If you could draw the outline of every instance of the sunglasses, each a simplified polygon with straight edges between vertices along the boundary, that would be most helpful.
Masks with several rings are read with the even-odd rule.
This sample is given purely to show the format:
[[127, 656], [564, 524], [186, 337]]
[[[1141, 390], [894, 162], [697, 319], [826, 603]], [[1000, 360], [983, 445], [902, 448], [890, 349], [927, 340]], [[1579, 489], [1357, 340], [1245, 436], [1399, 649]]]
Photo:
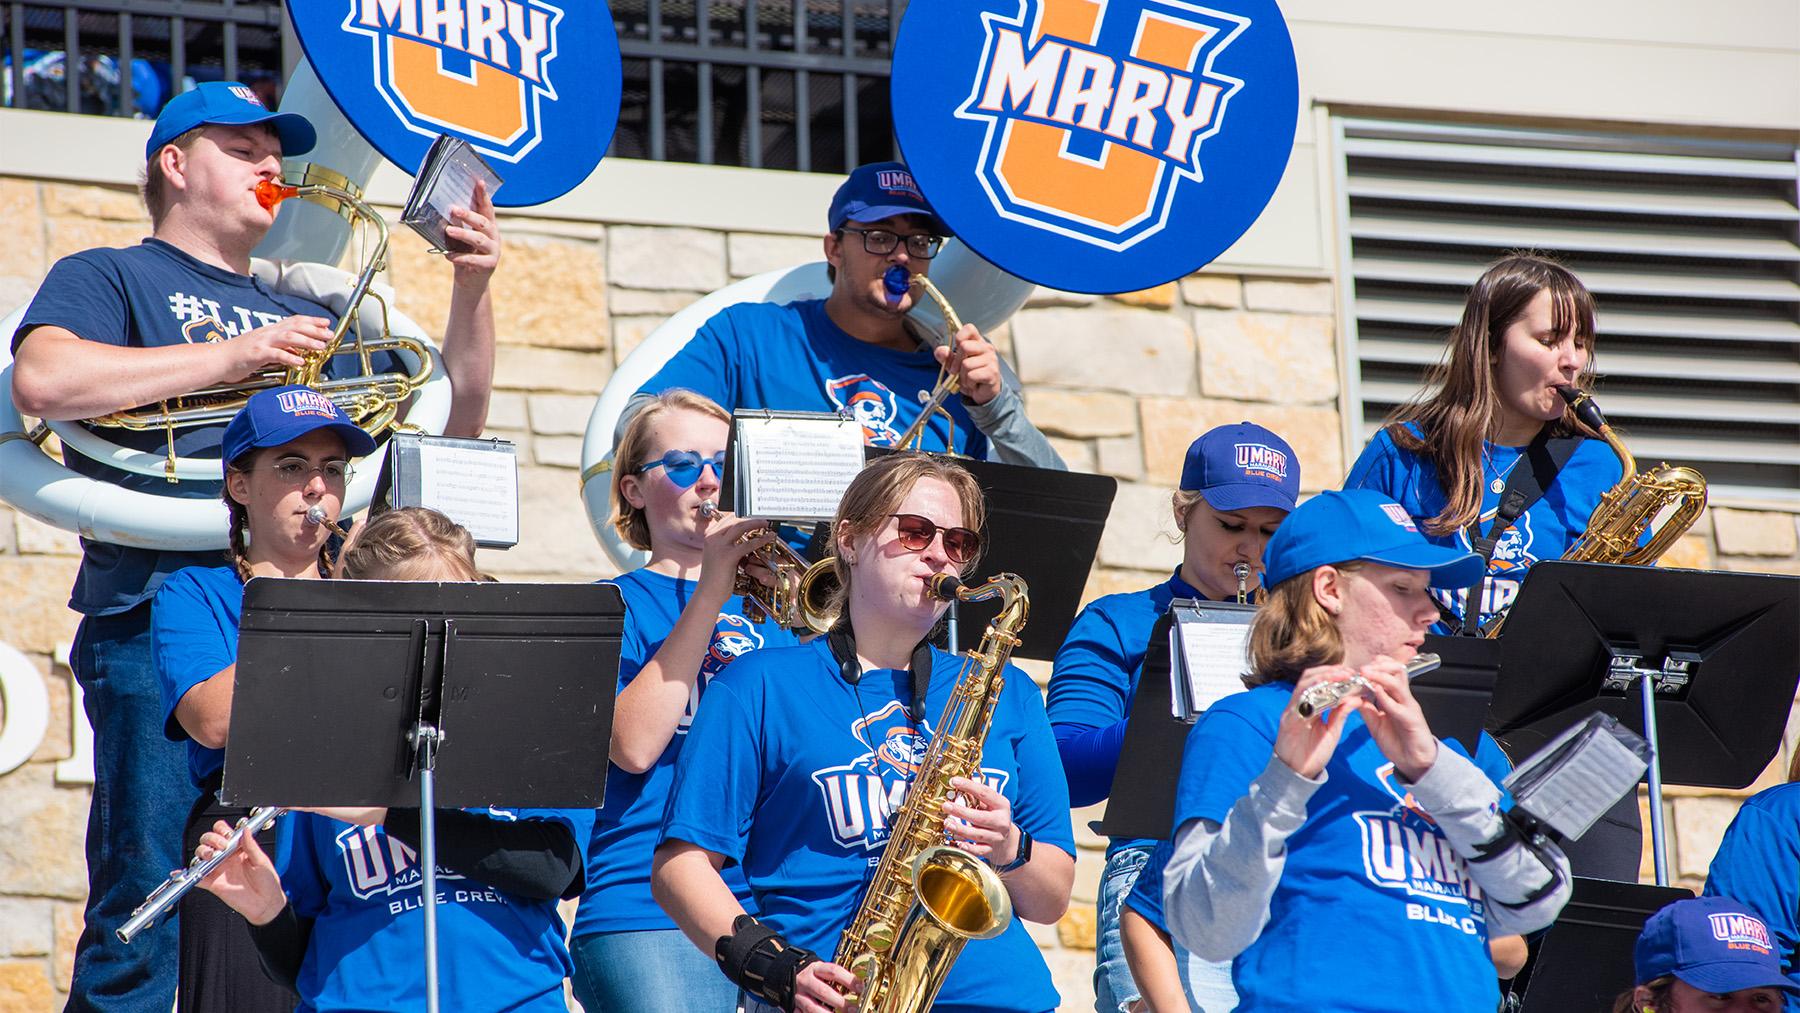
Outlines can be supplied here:
[[981, 538], [977, 532], [963, 527], [940, 527], [927, 517], [911, 514], [891, 514], [897, 521], [898, 540], [905, 549], [915, 552], [924, 551], [938, 533], [942, 531], [944, 551], [949, 560], [959, 565], [966, 564], [980, 554]]
[[703, 468], [710, 467], [715, 477], [722, 480], [725, 452], [721, 451], [710, 457], [703, 457], [695, 450], [669, 450], [663, 456], [640, 467], [639, 473], [645, 473], [657, 467], [663, 467], [669, 480], [678, 487], [685, 489], [691, 487], [699, 480]]

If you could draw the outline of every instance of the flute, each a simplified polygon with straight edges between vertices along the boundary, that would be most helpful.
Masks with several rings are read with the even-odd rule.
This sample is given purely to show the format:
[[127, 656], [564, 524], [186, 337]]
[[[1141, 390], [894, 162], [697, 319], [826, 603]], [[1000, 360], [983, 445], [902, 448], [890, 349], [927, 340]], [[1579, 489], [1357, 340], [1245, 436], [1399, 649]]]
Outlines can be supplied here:
[[222, 848], [205, 860], [195, 857], [187, 867], [175, 871], [154, 891], [145, 900], [115, 932], [121, 942], [128, 943], [144, 929], [153, 924], [188, 892], [214, 871], [238, 849], [246, 836], [258, 833], [287, 811], [277, 807], [258, 807], [238, 821]]
[[[1360, 675], [1355, 675], [1345, 679], [1313, 684], [1294, 705], [1295, 714], [1304, 719], [1308, 719], [1351, 696], [1365, 692], [1370, 686], [1369, 680]], [[1405, 673], [1409, 680], [1440, 667], [1441, 656], [1431, 653], [1419, 653], [1405, 664]]]

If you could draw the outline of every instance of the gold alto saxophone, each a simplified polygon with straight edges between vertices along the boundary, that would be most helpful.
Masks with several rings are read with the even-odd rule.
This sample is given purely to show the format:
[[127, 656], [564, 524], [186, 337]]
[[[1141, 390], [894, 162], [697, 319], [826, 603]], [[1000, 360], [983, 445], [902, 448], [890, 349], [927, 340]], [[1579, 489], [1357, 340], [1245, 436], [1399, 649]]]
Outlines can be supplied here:
[[[1603, 495], [1581, 536], [1559, 557], [1563, 560], [1651, 566], [1697, 521], [1707, 503], [1707, 484], [1702, 474], [1691, 468], [1661, 463], [1645, 472], [1637, 472], [1635, 458], [1614, 431], [1589, 394], [1567, 384], [1556, 388], [1578, 419], [1601, 435], [1621, 463], [1622, 480]], [[1499, 636], [1506, 616], [1504, 611], [1490, 620], [1481, 632], [1489, 638]]]
[[[164, 431], [167, 435], [167, 477], [176, 482], [174, 436], [177, 428], [228, 423], [256, 391], [291, 384], [306, 384], [330, 398], [359, 426], [375, 437], [397, 425], [398, 410], [430, 379], [434, 367], [430, 350], [420, 341], [390, 333], [385, 300], [370, 288], [373, 278], [387, 265], [388, 227], [379, 213], [351, 192], [328, 184], [289, 185], [265, 180], [256, 185], [256, 198], [269, 211], [292, 196], [337, 201], [374, 233], [376, 237], [325, 350], [308, 354], [302, 365], [290, 368], [266, 367], [240, 382], [213, 386], [161, 401], [154, 405], [117, 412], [85, 420], [90, 426], [138, 431]], [[322, 378], [323, 367], [339, 350], [366, 297], [372, 297], [381, 307], [380, 337], [365, 338], [359, 326], [354, 344], [361, 361], [362, 376], [333, 379]], [[420, 365], [413, 374], [375, 374], [371, 361], [373, 353], [398, 350], [411, 354]]]
[[945, 574], [933, 578], [928, 588], [937, 599], [971, 601], [999, 598], [1003, 605], [975, 650], [968, 652], [957, 682], [933, 732], [930, 745], [902, 806], [892, 815], [890, 838], [857, 912], [837, 947], [835, 962], [856, 974], [864, 988], [857, 1007], [864, 1013], [926, 1013], [967, 940], [998, 936], [1012, 922], [1011, 900], [997, 874], [984, 861], [951, 844], [944, 830], [943, 804], [954, 795], [951, 778], [979, 779], [982, 750], [1004, 682], [1005, 667], [1029, 612], [1028, 588], [1017, 575], [1002, 573], [972, 588]]

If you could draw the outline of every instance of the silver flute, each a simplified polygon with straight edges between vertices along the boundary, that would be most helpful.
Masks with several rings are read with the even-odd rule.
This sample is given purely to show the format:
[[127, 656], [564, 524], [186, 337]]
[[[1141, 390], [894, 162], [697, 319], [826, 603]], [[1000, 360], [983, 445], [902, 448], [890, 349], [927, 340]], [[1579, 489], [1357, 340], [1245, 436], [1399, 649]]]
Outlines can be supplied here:
[[1250, 573], [1250, 564], [1241, 561], [1233, 565], [1233, 572], [1237, 582], [1237, 593], [1236, 600], [1238, 604], [1246, 604], [1248, 599], [1247, 586], [1247, 580]]
[[174, 871], [131, 915], [115, 932], [121, 942], [128, 943], [146, 928], [154, 924], [188, 892], [214, 871], [239, 848], [245, 836], [257, 834], [288, 810], [277, 807], [258, 807], [238, 821], [222, 848], [207, 859], [193, 858], [187, 867]]
[[[1313, 684], [1294, 704], [1295, 714], [1304, 719], [1308, 719], [1340, 702], [1348, 697], [1366, 692], [1370, 685], [1369, 681], [1361, 675], [1354, 675], [1346, 679]], [[1439, 655], [1431, 653], [1419, 653], [1405, 664], [1405, 674], [1409, 680], [1439, 667], [1441, 660]]]

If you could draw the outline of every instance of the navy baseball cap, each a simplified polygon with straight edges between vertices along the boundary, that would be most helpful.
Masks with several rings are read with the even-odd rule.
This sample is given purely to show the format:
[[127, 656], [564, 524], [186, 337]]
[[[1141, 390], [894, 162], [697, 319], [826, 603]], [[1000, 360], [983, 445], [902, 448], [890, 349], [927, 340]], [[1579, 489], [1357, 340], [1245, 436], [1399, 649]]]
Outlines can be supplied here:
[[225, 468], [251, 450], [281, 446], [317, 429], [329, 428], [340, 435], [350, 456], [356, 458], [367, 456], [375, 450], [375, 440], [352, 422], [334, 402], [314, 389], [303, 385], [289, 385], [262, 391], [253, 395], [227, 426], [222, 440], [221, 457]]
[[1230, 511], [1258, 507], [1271, 507], [1286, 511], [1294, 510], [1300, 489], [1300, 465], [1289, 443], [1268, 429], [1247, 421], [1213, 428], [1196, 439], [1188, 449], [1180, 484], [1181, 490], [1198, 492], [1215, 510]]
[[1375, 490], [1360, 489], [1324, 492], [1302, 504], [1285, 519], [1265, 547], [1263, 585], [1271, 588], [1294, 576], [1322, 566], [1352, 561], [1365, 561], [1403, 569], [1428, 571], [1430, 587], [1457, 588], [1472, 586], [1485, 569], [1481, 557], [1471, 552], [1432, 544], [1424, 537], [1404, 508]]
[[1773, 988], [1800, 995], [1800, 990], [1784, 975], [1767, 924], [1730, 898], [1710, 896], [1678, 901], [1662, 908], [1648, 919], [1636, 943], [1634, 954], [1637, 984], [1644, 984], [1669, 974], [1703, 992], [1720, 994], [1755, 988]]
[[275, 129], [282, 145], [284, 156], [291, 157], [311, 150], [316, 142], [316, 131], [309, 121], [297, 113], [278, 113], [266, 108], [251, 88], [241, 82], [207, 82], [177, 96], [166, 104], [157, 118], [146, 147], [146, 161], [153, 159], [160, 149], [188, 131], [206, 124], [243, 125], [267, 122]]
[[834, 232], [848, 222], [866, 223], [900, 215], [922, 215], [931, 219], [934, 233], [944, 236], [954, 235], [926, 200], [907, 167], [901, 162], [883, 162], [864, 165], [852, 171], [835, 193], [828, 214], [828, 228]]

